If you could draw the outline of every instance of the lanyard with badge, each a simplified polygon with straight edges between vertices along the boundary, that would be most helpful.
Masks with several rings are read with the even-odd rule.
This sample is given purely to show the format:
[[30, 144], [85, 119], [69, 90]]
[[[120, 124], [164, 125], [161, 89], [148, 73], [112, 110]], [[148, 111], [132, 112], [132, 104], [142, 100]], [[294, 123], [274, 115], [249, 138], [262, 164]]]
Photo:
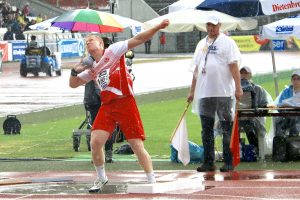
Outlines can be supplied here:
[[208, 45], [208, 36], [206, 39], [206, 45], [208, 49], [207, 51], [204, 59], [204, 63], [202, 69], [202, 74], [205, 74], [206, 72], [206, 66], [208, 54], [209, 54], [213, 45], [217, 38], [214, 39], [211, 45]]

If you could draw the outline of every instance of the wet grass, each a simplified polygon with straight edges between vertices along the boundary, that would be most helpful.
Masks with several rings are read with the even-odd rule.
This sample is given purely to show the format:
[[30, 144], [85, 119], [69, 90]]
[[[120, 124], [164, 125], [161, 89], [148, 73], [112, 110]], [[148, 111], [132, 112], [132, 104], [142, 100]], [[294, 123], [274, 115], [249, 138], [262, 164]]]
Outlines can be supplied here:
[[[90, 161], [57, 161], [53, 160], [45, 161], [34, 161], [31, 160], [27, 161], [0, 161], [0, 172], [28, 172], [33, 171], [37, 172], [52, 171], [94, 171], [94, 167]], [[299, 170], [300, 166], [300, 162], [274, 162], [270, 160], [266, 162], [241, 162], [235, 170]], [[199, 163], [195, 163], [184, 166], [179, 163], [174, 163], [167, 160], [165, 161], [153, 161], [154, 169], [157, 170], [195, 170], [199, 165]], [[106, 171], [119, 171], [138, 170], [142, 170], [137, 161], [117, 161], [113, 163], [106, 164]], [[223, 164], [222, 162], [217, 162], [216, 165], [219, 169]]]
[[[8, 135], [0, 134], [0, 158], [47, 158], [56, 159], [75, 158], [82, 155], [89, 157], [90, 153], [87, 148], [85, 137], [82, 137], [80, 152], [74, 152], [72, 145], [72, 133], [73, 129], [77, 129], [85, 118], [85, 113], [83, 105], [75, 105], [62, 108], [58, 108], [40, 112], [34, 112], [29, 114], [17, 115], [22, 124], [21, 135]], [[161, 158], [168, 158], [170, 154], [170, 138], [175, 127], [186, 104], [186, 98], [189, 88], [182, 88], [180, 89], [172, 90], [140, 95], [136, 97], [144, 124], [147, 136], [147, 140], [145, 141], [145, 145], [152, 157]], [[189, 134], [189, 140], [201, 145], [201, 127], [197, 116], [188, 111], [187, 114], [187, 122]], [[260, 84], [275, 97], [273, 76], [269, 74], [254, 77], [254, 81]], [[284, 72], [279, 74], [279, 86], [281, 91], [290, 81], [290, 72]], [[159, 169], [173, 169], [177, 165], [181, 170], [180, 165], [167, 162], [157, 163]], [[12, 162], [0, 162], [0, 167], [1, 171], [7, 171], [11, 167], [16, 167]], [[55, 162], [57, 166], [63, 165], [62, 168], [72, 168], [75, 166], [71, 163]], [[42, 170], [43, 166], [51, 168], [46, 161], [33, 161], [32, 164], [38, 163]], [[81, 162], [77, 165], [89, 170], [90, 163]], [[249, 169], [263, 167], [256, 163], [249, 163]], [[124, 165], [118, 167], [124, 170], [129, 169], [124, 160]], [[108, 167], [112, 169], [118, 168], [117, 164], [113, 164]], [[219, 151], [221, 142], [217, 141], [217, 148]], [[265, 166], [272, 168], [272, 164], [268, 162]], [[1, 125], [6, 118], [0, 118]], [[114, 145], [114, 149], [122, 144], [122, 143]], [[270, 119], [267, 125], [269, 128]], [[282, 168], [284, 165], [279, 164]], [[243, 167], [247, 168], [248, 164]], [[183, 169], [190, 169], [185, 167]]]

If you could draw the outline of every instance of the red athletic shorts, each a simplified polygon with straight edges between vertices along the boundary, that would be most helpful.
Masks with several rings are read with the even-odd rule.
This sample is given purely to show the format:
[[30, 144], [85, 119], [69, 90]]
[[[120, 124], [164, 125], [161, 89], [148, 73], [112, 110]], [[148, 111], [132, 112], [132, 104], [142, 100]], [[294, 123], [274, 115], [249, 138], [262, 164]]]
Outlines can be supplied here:
[[136, 139], [141, 138], [139, 139], [145, 140], [145, 135], [143, 126], [137, 106], [135, 100], [133, 96], [129, 96], [122, 98], [113, 100], [108, 103], [102, 104], [99, 110], [95, 120], [93, 124], [92, 130], [103, 130], [112, 133], [116, 127], [117, 122], [118, 123], [127, 140], [130, 139]]

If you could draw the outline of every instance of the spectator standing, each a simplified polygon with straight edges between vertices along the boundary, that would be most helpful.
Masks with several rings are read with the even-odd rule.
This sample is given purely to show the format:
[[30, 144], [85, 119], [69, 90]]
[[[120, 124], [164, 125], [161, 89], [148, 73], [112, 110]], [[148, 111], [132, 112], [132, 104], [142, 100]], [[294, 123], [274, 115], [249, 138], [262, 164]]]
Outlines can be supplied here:
[[151, 39], [147, 40], [144, 44], [145, 44], [145, 52], [146, 54], [150, 54], [151, 50]]
[[28, 1], [24, 6], [22, 10], [22, 15], [23, 13], [24, 17], [26, 17], [30, 15], [30, 9]]
[[160, 36], [160, 53], [164, 53], [165, 49], [166, 39], [165, 33], [163, 31]]
[[204, 161], [202, 165], [197, 168], [198, 172], [214, 171], [216, 168], [214, 164], [215, 159], [214, 134], [214, 129], [213, 131], [216, 113], [220, 121], [220, 124], [223, 137], [223, 150], [224, 164], [219, 170], [223, 172], [235, 170], [232, 163], [232, 154], [230, 150], [230, 144], [231, 132], [233, 121], [233, 103], [234, 95], [238, 101], [243, 94], [243, 92], [241, 87], [238, 63], [241, 57], [239, 50], [236, 44], [231, 38], [220, 32], [221, 20], [216, 16], [209, 16], [206, 20], [206, 27], [208, 36], [201, 40], [198, 44], [195, 51], [193, 59], [193, 64], [195, 67], [191, 88], [186, 101], [191, 102], [194, 100], [194, 107], [198, 112], [201, 121], [202, 129], [202, 141], [204, 149]]

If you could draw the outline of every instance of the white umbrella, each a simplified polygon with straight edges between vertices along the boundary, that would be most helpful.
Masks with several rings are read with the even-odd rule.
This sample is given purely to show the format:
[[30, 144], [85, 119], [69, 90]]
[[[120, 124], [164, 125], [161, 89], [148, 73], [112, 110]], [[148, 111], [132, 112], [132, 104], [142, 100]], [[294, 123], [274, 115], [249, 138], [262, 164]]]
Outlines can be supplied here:
[[249, 30], [253, 29], [257, 27], [257, 20], [248, 18], [244, 19], [237, 18], [217, 11], [209, 11], [189, 9], [190, 10], [184, 10], [171, 13], [158, 17], [148, 21], [144, 22], [144, 27], [146, 30], [160, 23], [164, 19], [170, 19], [170, 25], [160, 31], [167, 32], [190, 32], [197, 28], [200, 31], [206, 31], [206, 21], [207, 17], [212, 15], [217, 16], [221, 19], [222, 26], [221, 27], [221, 31], [229, 31], [238, 29], [241, 30]]
[[118, 15], [116, 17], [118, 22], [123, 26], [127, 28], [130, 28], [132, 30], [132, 34], [135, 35], [139, 33], [144, 31], [143, 27], [143, 23], [129, 18]]
[[296, 17], [285, 18], [263, 26], [262, 28], [261, 37], [265, 39], [278, 40], [284, 40], [292, 36], [294, 36], [298, 38], [300, 38], [300, 17], [298, 16]]
[[54, 30], [60, 30], [60, 28], [56, 27], [51, 27], [51, 24], [57, 17], [57, 16], [43, 21], [39, 23], [34, 24], [28, 27], [33, 30], [47, 30], [45, 29]]

